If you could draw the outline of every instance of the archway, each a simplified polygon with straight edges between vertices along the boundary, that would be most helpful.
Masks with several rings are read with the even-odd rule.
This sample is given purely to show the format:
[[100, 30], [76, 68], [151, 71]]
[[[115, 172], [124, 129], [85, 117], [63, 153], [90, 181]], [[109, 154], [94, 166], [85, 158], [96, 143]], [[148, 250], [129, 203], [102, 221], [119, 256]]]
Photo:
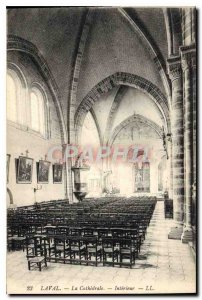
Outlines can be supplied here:
[[129, 117], [118, 125], [114, 130], [108, 142], [109, 145], [112, 145], [117, 136], [121, 130], [130, 124], [136, 122], [134, 123], [140, 122], [145, 124], [152, 128], [158, 135], [160, 139], [161, 138], [162, 140], [163, 133], [162, 128], [159, 126], [154, 122], [143, 116], [138, 114], [135, 114]]
[[77, 110], [75, 116], [75, 128], [76, 142], [80, 142], [81, 130], [85, 117], [88, 112], [93, 106], [96, 101], [100, 98], [100, 96], [108, 92], [116, 86], [121, 85], [131, 86], [140, 90], [146, 94], [154, 101], [163, 117], [166, 132], [170, 132], [170, 121], [169, 110], [167, 100], [163, 93], [154, 84], [147, 80], [139, 76], [133, 74], [118, 72], [104, 79], [95, 86], [86, 96], [82, 101]]
[[[109, 146], [113, 149], [119, 148], [120, 158], [109, 160], [110, 169], [112, 170], [112, 174], [111, 178], [113, 187], [119, 190], [121, 194], [125, 194], [130, 195], [135, 193], [140, 194], [145, 193], [157, 196], [158, 194], [158, 166], [162, 156], [165, 155], [163, 143], [163, 130], [159, 125], [152, 121], [141, 115], [132, 115], [117, 126], [114, 130], [108, 143]], [[124, 155], [128, 156], [125, 160]]]

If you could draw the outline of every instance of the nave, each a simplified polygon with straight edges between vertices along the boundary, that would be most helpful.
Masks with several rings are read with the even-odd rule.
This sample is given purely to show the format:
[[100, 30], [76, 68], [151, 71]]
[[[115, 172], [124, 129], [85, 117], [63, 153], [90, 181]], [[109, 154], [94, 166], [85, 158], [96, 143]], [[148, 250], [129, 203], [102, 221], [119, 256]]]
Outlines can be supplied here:
[[[103, 287], [102, 293], [143, 293], [161, 293], [159, 292], [177, 293], [194, 292], [195, 288], [195, 264], [193, 256], [188, 245], [167, 238], [168, 233], [173, 220], [164, 218], [164, 201], [157, 201], [155, 209], [147, 231], [146, 237], [141, 247], [141, 250], [132, 269], [128, 268], [110, 267], [99, 267], [54, 263], [48, 263], [48, 267], [42, 270], [42, 272], [28, 270], [25, 251], [18, 251], [8, 252], [7, 259], [7, 275], [10, 279], [7, 286], [7, 291], [15, 289], [17, 293], [44, 293], [44, 289], [48, 286], [53, 286], [58, 285], [60, 290], [51, 290], [47, 293], [100, 293], [100, 290], [93, 290], [89, 291], [89, 288], [98, 287]], [[33, 290], [27, 292], [27, 282], [31, 283]], [[78, 286], [78, 290], [74, 289]], [[159, 280], [162, 283], [158, 284]]]

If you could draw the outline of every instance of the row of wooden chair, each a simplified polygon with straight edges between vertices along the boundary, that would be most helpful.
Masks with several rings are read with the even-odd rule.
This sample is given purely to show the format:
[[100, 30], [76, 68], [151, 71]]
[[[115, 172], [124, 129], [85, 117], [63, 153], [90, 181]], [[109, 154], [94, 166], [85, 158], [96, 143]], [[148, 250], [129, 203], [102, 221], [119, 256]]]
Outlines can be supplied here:
[[98, 267], [98, 264], [116, 266], [127, 266], [131, 267], [135, 264], [135, 260], [138, 254], [139, 248], [137, 244], [137, 240], [132, 238], [125, 238], [103, 237], [100, 242], [97, 237], [78, 237], [60, 236], [54, 237], [51, 243], [51, 239], [44, 236], [36, 236], [34, 237], [26, 237], [26, 249], [27, 257], [28, 261], [32, 261], [33, 258], [38, 257], [45, 257], [46, 261], [67, 263], [74, 264], [85, 264], [87, 265], [92, 264]]
[[63, 226], [74, 227], [76, 223], [82, 227], [84, 227], [88, 225], [96, 227], [102, 227], [103, 225], [108, 226], [116, 226], [119, 224], [127, 224], [131, 223], [131, 225], [136, 223], [136, 225], [143, 224], [148, 227], [153, 211], [141, 211], [137, 209], [135, 213], [129, 212], [131, 213], [120, 212], [122, 213], [101, 213], [99, 216], [94, 213], [90, 214], [83, 214], [82, 216], [78, 216], [74, 218], [70, 215], [66, 220], [63, 216], [61, 217], [53, 218], [49, 215], [46, 219], [41, 219], [40, 215], [34, 219], [27, 216], [24, 217], [20, 215], [17, 215], [8, 221], [8, 230], [11, 235], [15, 235], [22, 236], [28, 233], [36, 231], [41, 229], [41, 233], [45, 231], [43, 230], [49, 225], [57, 227]]
[[140, 250], [141, 245], [145, 238], [146, 232], [156, 204], [156, 199], [147, 198], [139, 199], [111, 198], [109, 199], [99, 199], [71, 205], [67, 203], [56, 205], [51, 203], [49, 210], [48, 205], [43, 205], [34, 209], [25, 209], [21, 208], [13, 212], [8, 211], [8, 250], [18, 250], [26, 248], [26, 252], [28, 260], [28, 268], [37, 267], [40, 271], [42, 266], [46, 266], [47, 261], [54, 262], [92, 264], [96, 265], [100, 264], [105, 265], [133, 266]]

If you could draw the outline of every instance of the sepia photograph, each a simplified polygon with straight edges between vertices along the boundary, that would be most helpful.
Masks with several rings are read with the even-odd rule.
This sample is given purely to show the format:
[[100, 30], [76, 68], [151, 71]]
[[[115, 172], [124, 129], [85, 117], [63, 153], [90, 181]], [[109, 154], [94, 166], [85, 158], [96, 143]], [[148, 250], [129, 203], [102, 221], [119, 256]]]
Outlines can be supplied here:
[[198, 10], [190, 1], [190, 6], [137, 6], [131, 6], [47, 6], [7, 6], [6, 11], [6, 119], [7, 186], [6, 203], [7, 226], [6, 265], [6, 291], [8, 295], [166, 295], [196, 295], [198, 291], [197, 280], [197, 242], [197, 211], [197, 51]]

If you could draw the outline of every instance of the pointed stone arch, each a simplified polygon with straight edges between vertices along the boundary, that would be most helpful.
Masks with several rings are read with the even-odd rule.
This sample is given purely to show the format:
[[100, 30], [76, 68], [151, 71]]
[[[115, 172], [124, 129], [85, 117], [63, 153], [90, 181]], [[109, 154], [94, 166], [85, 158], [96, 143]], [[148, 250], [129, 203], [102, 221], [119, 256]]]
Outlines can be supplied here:
[[122, 85], [130, 86], [136, 88], [140, 90], [152, 99], [157, 106], [162, 116], [164, 123], [166, 132], [170, 132], [170, 120], [168, 104], [167, 100], [163, 93], [159, 89], [159, 88], [149, 81], [137, 75], [122, 72], [118, 72], [104, 79], [95, 86], [93, 88], [85, 97], [80, 104], [76, 112], [75, 117], [75, 126], [76, 142], [78, 143], [80, 140], [81, 131], [84, 120], [87, 113], [93, 106], [96, 101], [100, 98], [100, 96], [108, 92], [117, 86]]
[[157, 134], [158, 134], [161, 139], [163, 135], [163, 131], [161, 127], [154, 122], [143, 116], [138, 114], [135, 114], [127, 118], [123, 121], [117, 126], [116, 127], [113, 132], [109, 140], [108, 141], [108, 145], [111, 146], [116, 138], [120, 131], [127, 126], [135, 121], [142, 122], [150, 127], [154, 130], [155, 130]]

